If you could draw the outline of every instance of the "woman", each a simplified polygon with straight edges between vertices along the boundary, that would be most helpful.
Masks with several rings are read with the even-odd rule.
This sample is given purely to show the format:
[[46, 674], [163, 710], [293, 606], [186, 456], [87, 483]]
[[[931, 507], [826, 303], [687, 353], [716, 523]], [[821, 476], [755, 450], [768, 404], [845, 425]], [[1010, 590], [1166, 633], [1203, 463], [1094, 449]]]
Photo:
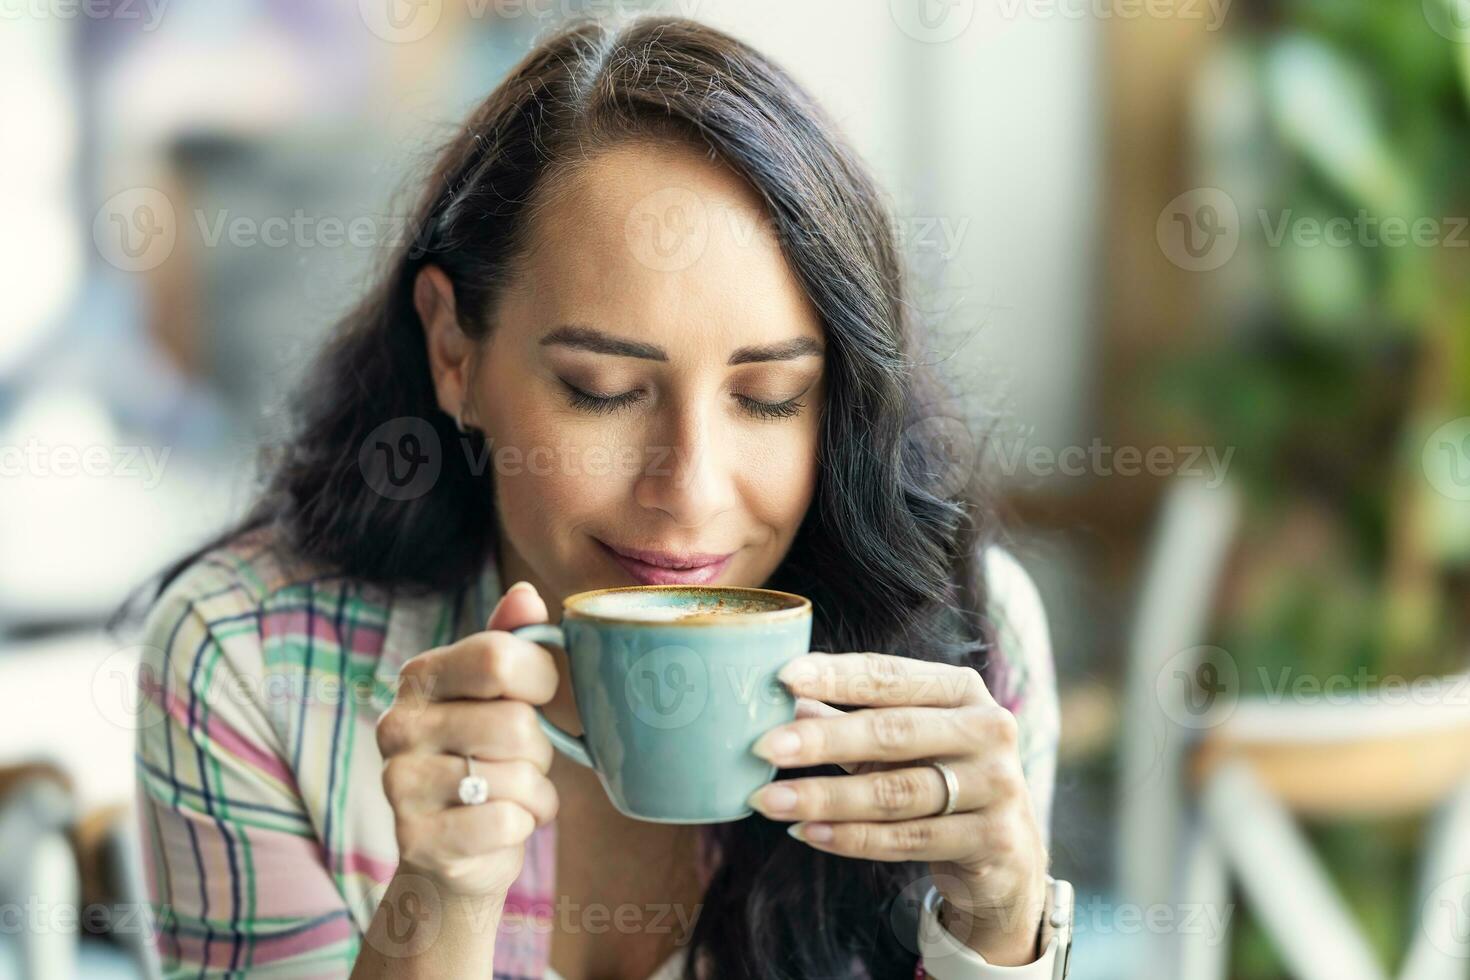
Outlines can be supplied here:
[[[915, 356], [891, 224], [872, 182], [811, 101], [778, 67], [734, 39], [684, 19], [645, 19], [618, 30], [578, 23], [540, 44], [483, 103], [440, 157], [413, 214], [414, 239], [393, 254], [375, 290], [339, 327], [300, 391], [298, 432], [271, 462], [266, 490], [245, 521], [167, 571], [149, 616], [143, 684], [163, 712], [139, 737], [143, 813], [161, 955], [170, 974], [237, 971], [356, 976], [645, 977], [908, 977], [920, 972], [914, 888], [930, 886], [965, 965], [1024, 966], [1039, 956], [1057, 713], [1049, 650], [1035, 589], [1003, 551], [982, 548], [982, 514], [968, 488], [956, 494], [926, 412], [940, 391]], [[529, 706], [579, 731], [564, 655], [505, 632], [560, 617], [561, 598], [584, 589], [661, 580], [772, 587], [810, 596], [816, 612], [806, 680], [788, 679], [801, 715], [753, 747], [780, 767], [780, 779], [753, 796], [754, 817], [700, 828], [644, 823], [617, 814], [591, 773], [554, 755]], [[455, 795], [468, 756], [491, 785], [488, 801], [466, 806]]]

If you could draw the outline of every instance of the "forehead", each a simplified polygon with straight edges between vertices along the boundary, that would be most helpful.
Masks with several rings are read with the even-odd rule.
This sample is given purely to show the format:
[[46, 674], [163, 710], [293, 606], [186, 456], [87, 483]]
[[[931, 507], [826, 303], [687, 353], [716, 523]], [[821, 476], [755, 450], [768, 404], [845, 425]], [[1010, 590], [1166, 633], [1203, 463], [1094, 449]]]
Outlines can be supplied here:
[[735, 347], [756, 337], [773, 340], [805, 335], [822, 336], [821, 323], [780, 247], [760, 197], [738, 174], [690, 147], [675, 144], [626, 145], [602, 153], [554, 179], [544, 190], [530, 229], [532, 248], [506, 312], [548, 327], [560, 323], [587, 323], [633, 336], [654, 337], [672, 346], [694, 337]]

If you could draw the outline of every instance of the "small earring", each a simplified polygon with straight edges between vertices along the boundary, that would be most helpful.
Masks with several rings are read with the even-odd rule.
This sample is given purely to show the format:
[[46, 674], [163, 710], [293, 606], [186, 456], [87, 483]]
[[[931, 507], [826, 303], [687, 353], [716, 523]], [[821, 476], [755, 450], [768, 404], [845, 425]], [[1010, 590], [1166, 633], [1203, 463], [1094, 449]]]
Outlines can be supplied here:
[[454, 418], [457, 430], [462, 434], [464, 434], [466, 430], [462, 418], [463, 408], [461, 405]]

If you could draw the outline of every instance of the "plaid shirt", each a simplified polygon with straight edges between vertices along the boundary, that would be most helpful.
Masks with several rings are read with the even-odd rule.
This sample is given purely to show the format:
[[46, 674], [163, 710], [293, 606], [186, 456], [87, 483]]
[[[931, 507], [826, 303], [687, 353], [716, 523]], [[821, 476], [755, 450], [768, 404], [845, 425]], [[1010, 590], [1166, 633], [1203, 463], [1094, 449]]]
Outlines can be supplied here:
[[[166, 976], [229, 974], [346, 977], [398, 861], [393, 815], [382, 788], [375, 724], [394, 697], [397, 673], [407, 658], [481, 629], [502, 589], [494, 567], [487, 567], [471, 591], [412, 599], [343, 577], [291, 578], [254, 534], [204, 555], [175, 580], [149, 611], [139, 676], [145, 710], [136, 739], [142, 840], [159, 953]], [[1023, 569], [995, 548], [987, 556], [987, 573], [1001, 630], [1000, 655], [989, 673], [991, 690], [1021, 721], [1023, 763], [1039, 821], [1048, 826], [1058, 724], [1050, 645], [1039, 601]], [[526, 844], [524, 865], [506, 900], [494, 949], [493, 978], [548, 978], [555, 891], [555, 822], [536, 828]], [[672, 959], [660, 969], [661, 977], [679, 965]]]

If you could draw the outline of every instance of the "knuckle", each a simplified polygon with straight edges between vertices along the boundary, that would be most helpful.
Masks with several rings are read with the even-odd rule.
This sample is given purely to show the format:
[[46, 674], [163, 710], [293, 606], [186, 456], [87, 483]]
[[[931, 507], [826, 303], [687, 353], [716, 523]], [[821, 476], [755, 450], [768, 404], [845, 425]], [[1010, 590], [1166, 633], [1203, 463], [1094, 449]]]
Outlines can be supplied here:
[[412, 718], [399, 706], [390, 706], [379, 718], [375, 728], [375, 733], [380, 755], [386, 758], [402, 751], [411, 743]]
[[426, 674], [429, 651], [425, 651], [410, 658], [403, 663], [398, 672], [398, 681], [400, 689], [412, 683], [419, 681]]
[[988, 821], [988, 826], [982, 829], [982, 835], [991, 859], [997, 864], [1002, 866], [1006, 865], [1023, 850], [1024, 834], [1017, 821], [1008, 819]]
[[518, 804], [502, 799], [490, 801], [481, 807], [483, 812], [482, 825], [485, 835], [485, 849], [509, 846], [519, 842], [524, 835], [524, 811]]
[[477, 635], [475, 653], [477, 668], [485, 679], [490, 690], [498, 693], [504, 691], [508, 662], [506, 638], [510, 635], [502, 631], [491, 631]]
[[789, 781], [787, 787], [797, 794], [796, 802], [791, 811], [796, 814], [827, 813], [837, 812], [840, 808], [842, 795], [840, 781], [833, 779], [816, 779], [812, 780]]
[[877, 652], [866, 652], [864, 656], [864, 670], [876, 678], [893, 678], [901, 676], [901, 670], [898, 664], [888, 656]]
[[560, 795], [554, 784], [537, 770], [537, 775], [544, 785], [543, 789], [548, 801], [546, 820], [554, 822], [560, 811]]
[[479, 825], [482, 836], [482, 846], [487, 849], [495, 846], [499, 846], [504, 842], [509, 824], [508, 803], [502, 799], [492, 799], [479, 807]]
[[499, 720], [508, 736], [516, 746], [525, 747], [533, 745], [540, 731], [536, 712], [533, 706], [525, 702], [507, 699], [497, 702], [497, 712], [500, 716]]
[[864, 676], [873, 687], [875, 693], [881, 698], [892, 694], [905, 682], [904, 673], [900, 665], [889, 657], [879, 653], [870, 652], [864, 654]]
[[[955, 700], [957, 682], [950, 666], [938, 663], [927, 663], [919, 675], [916, 693], [919, 698], [926, 700], [937, 697], [947, 700]], [[962, 696], [964, 681], [961, 677], [958, 682], [961, 689], [958, 693]]]
[[972, 705], [953, 708], [949, 716], [967, 743], [983, 746], [988, 734], [988, 709]]
[[520, 799], [527, 800], [535, 799], [545, 777], [531, 761], [523, 759], [518, 759], [507, 762], [507, 780], [506, 785], [507, 795]]
[[976, 744], [988, 746], [994, 745], [1004, 748], [1014, 747], [1019, 741], [1019, 727], [1015, 716], [1003, 707], [973, 705], [954, 709], [953, 717], [967, 740]]
[[991, 711], [989, 725], [992, 737], [1005, 746], [1015, 746], [1019, 741], [1019, 725], [1014, 714], [1004, 708], [998, 707]]
[[988, 778], [995, 796], [1002, 800], [1014, 799], [1022, 795], [1025, 790], [1024, 778], [1008, 760], [999, 760], [989, 768]]
[[919, 798], [920, 788], [916, 773], [910, 770], [893, 770], [880, 775], [873, 781], [874, 803], [879, 811], [890, 814], [903, 812], [911, 808]]
[[398, 689], [416, 691], [427, 693], [426, 689], [434, 673], [433, 663], [435, 656], [441, 652], [440, 648], [434, 648], [418, 654], [405, 662], [400, 669], [398, 675]]
[[992, 854], [999, 859], [1008, 859], [1019, 852], [1019, 834], [1007, 824], [996, 829], [990, 837], [989, 846]]
[[965, 666], [957, 668], [961, 671], [961, 692], [966, 702], [973, 703], [985, 703], [989, 698], [989, 691], [980, 672], [972, 667]]
[[871, 712], [868, 717], [871, 737], [875, 745], [882, 749], [895, 750], [903, 747], [911, 742], [915, 733], [914, 719], [911, 714], [900, 710], [887, 710], [879, 709]]
[[382, 778], [384, 793], [391, 806], [396, 810], [412, 795], [418, 784], [417, 774], [410, 760], [404, 756], [395, 756], [388, 759], [383, 765]]
[[929, 825], [921, 822], [911, 822], [892, 826], [889, 830], [890, 844], [893, 850], [904, 854], [920, 852], [927, 849], [933, 841], [933, 832]]

